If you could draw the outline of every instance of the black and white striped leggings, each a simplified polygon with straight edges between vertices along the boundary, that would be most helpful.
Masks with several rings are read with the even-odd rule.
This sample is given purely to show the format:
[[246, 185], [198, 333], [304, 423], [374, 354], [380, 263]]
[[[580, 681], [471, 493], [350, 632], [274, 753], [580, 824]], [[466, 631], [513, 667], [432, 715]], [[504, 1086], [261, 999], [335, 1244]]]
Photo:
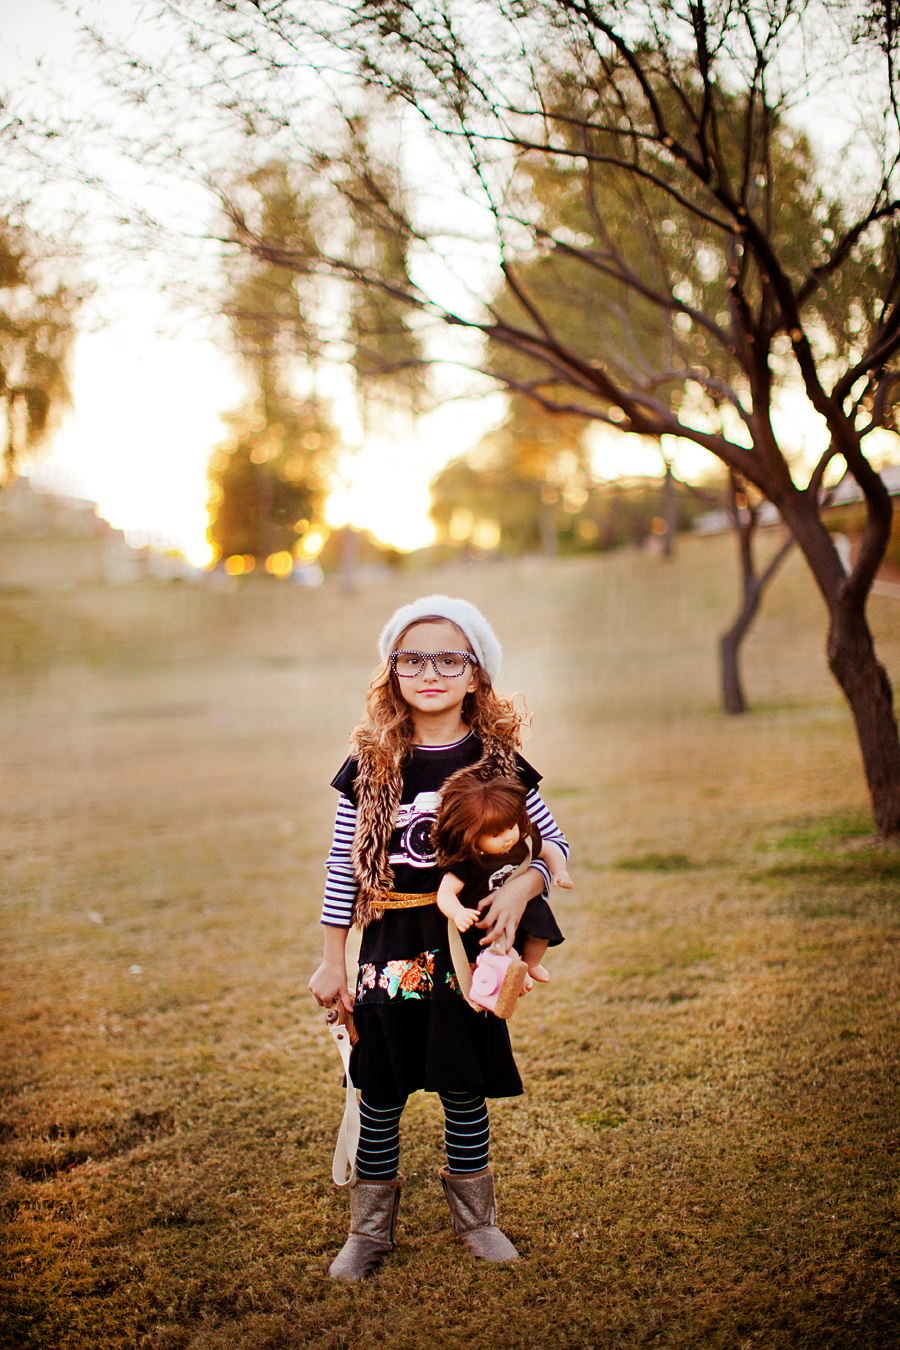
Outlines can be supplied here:
[[[397, 1176], [399, 1165], [399, 1123], [407, 1098], [396, 1098], [383, 1093], [363, 1093], [360, 1100], [361, 1129], [356, 1164], [358, 1178], [366, 1180], [391, 1179]], [[465, 1092], [439, 1094], [445, 1113], [445, 1144], [448, 1168], [451, 1172], [470, 1173], [481, 1170], [488, 1162], [490, 1131], [488, 1113], [483, 1095]]]

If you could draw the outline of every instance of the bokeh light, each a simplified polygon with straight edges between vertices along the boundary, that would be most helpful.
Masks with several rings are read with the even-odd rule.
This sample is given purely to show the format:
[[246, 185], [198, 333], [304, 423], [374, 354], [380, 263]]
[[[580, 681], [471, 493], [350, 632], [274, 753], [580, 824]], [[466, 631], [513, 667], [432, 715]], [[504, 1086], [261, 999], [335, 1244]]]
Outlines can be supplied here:
[[252, 572], [255, 567], [255, 558], [249, 554], [243, 555], [232, 555], [225, 560], [224, 567], [226, 574], [233, 576], [243, 575]]
[[325, 536], [320, 530], [309, 530], [295, 547], [295, 556], [307, 559], [315, 558], [321, 550], [325, 542]]
[[266, 559], [265, 566], [267, 572], [276, 577], [283, 578], [291, 575], [293, 568], [293, 557], [289, 551], [280, 551], [271, 555]]
[[492, 550], [499, 545], [501, 537], [501, 528], [498, 522], [492, 519], [478, 519], [472, 529], [471, 536], [472, 542], [477, 548], [488, 551]]

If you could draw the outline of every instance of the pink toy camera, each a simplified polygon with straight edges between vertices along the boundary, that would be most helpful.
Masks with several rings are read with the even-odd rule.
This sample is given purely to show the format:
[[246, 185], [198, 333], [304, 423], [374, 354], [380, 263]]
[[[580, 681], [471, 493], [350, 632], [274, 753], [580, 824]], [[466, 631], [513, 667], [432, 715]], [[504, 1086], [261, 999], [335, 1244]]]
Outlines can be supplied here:
[[492, 1012], [499, 1018], [508, 1019], [512, 1014], [522, 991], [527, 973], [527, 964], [513, 951], [509, 955], [497, 950], [493, 945], [478, 956], [472, 977], [469, 995], [472, 1002]]

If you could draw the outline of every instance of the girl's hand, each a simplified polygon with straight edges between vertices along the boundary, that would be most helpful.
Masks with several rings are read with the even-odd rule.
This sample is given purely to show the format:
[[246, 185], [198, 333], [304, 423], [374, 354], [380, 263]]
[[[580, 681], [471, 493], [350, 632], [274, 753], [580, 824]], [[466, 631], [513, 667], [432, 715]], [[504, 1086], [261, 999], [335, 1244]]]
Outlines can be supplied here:
[[462, 907], [462, 912], [457, 915], [454, 920], [459, 932], [463, 933], [467, 931], [477, 919], [478, 915], [476, 911]]
[[519, 922], [529, 900], [541, 894], [544, 888], [544, 877], [536, 868], [529, 868], [524, 874], [509, 881], [478, 903], [483, 914], [477, 925], [486, 930], [480, 946], [486, 946], [502, 938], [507, 954], [512, 947]]
[[559, 887], [566, 889], [573, 889], [573, 882], [569, 873], [564, 868], [556, 873], [553, 879], [553, 885]]
[[343, 960], [339, 963], [324, 960], [310, 980], [308, 986], [320, 1007], [330, 1008], [339, 1000], [348, 1012], [352, 1012], [354, 1005], [354, 997], [350, 994], [347, 984], [346, 967]]

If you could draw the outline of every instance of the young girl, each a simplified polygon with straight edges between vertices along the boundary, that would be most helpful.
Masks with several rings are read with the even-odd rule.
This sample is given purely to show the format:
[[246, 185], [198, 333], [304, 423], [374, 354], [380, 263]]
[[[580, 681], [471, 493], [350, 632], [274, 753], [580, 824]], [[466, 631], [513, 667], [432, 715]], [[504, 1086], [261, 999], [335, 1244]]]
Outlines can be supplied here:
[[[492, 1175], [488, 1166], [489, 1124], [484, 1098], [517, 1096], [523, 1091], [504, 1020], [472, 1010], [460, 994], [449, 954], [447, 922], [435, 903], [440, 878], [431, 838], [441, 787], [457, 771], [472, 767], [479, 775], [512, 777], [526, 788], [528, 814], [544, 836], [566, 851], [566, 842], [535, 789], [541, 777], [517, 752], [522, 715], [492, 689], [500, 666], [501, 647], [483, 615], [467, 601], [434, 595], [400, 608], [389, 620], [379, 640], [382, 663], [371, 684], [364, 717], [352, 737], [353, 753], [332, 781], [340, 794], [323, 911], [324, 958], [308, 985], [320, 1005], [353, 1011], [358, 1038], [350, 1059], [351, 1079], [360, 1091], [361, 1131], [351, 1198], [351, 1234], [329, 1270], [333, 1278], [357, 1279], [370, 1272], [392, 1248], [399, 1197], [399, 1120], [409, 1093], [422, 1089], [439, 1093], [444, 1108], [447, 1166], [440, 1173], [456, 1236], [476, 1255], [493, 1262], [517, 1259], [516, 1249], [496, 1225]], [[541, 858], [479, 903], [482, 947], [499, 940], [508, 952], [527, 903], [546, 891], [551, 876]], [[351, 923], [363, 928], [355, 995], [346, 988], [345, 943]]]
[[[519, 780], [497, 778], [485, 780], [466, 770], [451, 778], [443, 790], [433, 833], [437, 864], [445, 871], [438, 888], [436, 905], [452, 921], [462, 935], [467, 933], [480, 915], [475, 907], [538, 856], [548, 865], [554, 886], [570, 889], [573, 883], [566, 869], [566, 855], [558, 845], [542, 837], [527, 815], [526, 791]], [[549, 944], [557, 945], [564, 940], [547, 901], [539, 897], [528, 902], [514, 942], [528, 968], [527, 992], [533, 981], [549, 981], [549, 974], [541, 962]], [[474, 961], [479, 952], [468, 944], [465, 953]]]

